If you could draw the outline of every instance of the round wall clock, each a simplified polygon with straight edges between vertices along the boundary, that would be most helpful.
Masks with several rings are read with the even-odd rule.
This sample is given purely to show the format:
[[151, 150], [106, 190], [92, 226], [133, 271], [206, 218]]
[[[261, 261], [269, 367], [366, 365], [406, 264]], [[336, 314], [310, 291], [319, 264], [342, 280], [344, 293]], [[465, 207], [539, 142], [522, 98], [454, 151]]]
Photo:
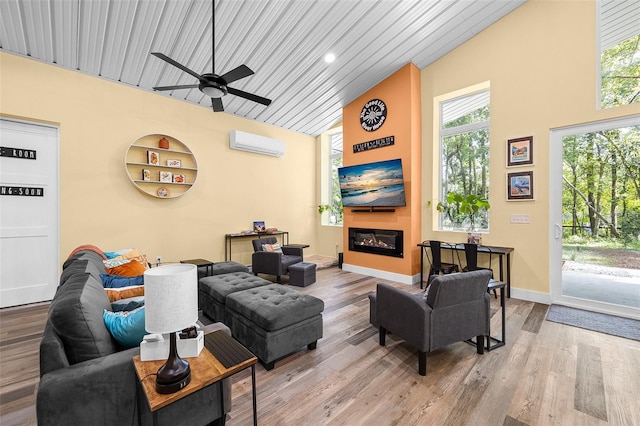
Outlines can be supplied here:
[[387, 108], [384, 102], [379, 99], [372, 99], [365, 104], [360, 115], [360, 121], [362, 128], [366, 131], [371, 132], [380, 128], [385, 122], [387, 114]]

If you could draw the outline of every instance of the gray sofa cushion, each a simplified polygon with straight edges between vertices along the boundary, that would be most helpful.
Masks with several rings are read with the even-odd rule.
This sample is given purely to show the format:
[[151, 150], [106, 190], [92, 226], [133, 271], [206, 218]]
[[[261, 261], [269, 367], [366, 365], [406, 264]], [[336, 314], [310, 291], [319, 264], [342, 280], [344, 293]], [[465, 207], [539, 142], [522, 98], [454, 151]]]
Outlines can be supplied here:
[[228, 295], [239, 291], [269, 284], [272, 282], [253, 275], [247, 272], [232, 272], [229, 273], [201, 278], [199, 281], [199, 291], [207, 294], [220, 303], [225, 304]]
[[[104, 324], [103, 317], [103, 309], [111, 310], [111, 305], [99, 277], [97, 281], [90, 273], [77, 273], [67, 278], [63, 286], [59, 287], [50, 307], [49, 314], [49, 320], [52, 326], [64, 342], [65, 352], [70, 364], [74, 364], [91, 359], [101, 357], [117, 351], [117, 346]], [[85, 261], [80, 261], [84, 265], [86, 269]]]
[[227, 310], [232, 310], [248, 319], [253, 323], [267, 331], [277, 330], [302, 321], [322, 313], [325, 303], [320, 299], [300, 292], [294, 289], [277, 284], [268, 285], [238, 292], [229, 295], [226, 302]]

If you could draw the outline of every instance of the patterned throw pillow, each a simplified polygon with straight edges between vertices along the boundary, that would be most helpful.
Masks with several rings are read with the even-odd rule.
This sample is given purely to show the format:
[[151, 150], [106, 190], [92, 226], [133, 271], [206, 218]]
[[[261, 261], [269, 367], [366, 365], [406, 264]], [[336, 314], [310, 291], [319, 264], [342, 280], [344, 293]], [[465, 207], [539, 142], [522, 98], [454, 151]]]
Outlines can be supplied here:
[[147, 333], [145, 329], [145, 315], [144, 306], [132, 311], [112, 312], [105, 310], [103, 312], [103, 319], [107, 328], [116, 341], [124, 348], [130, 348], [138, 346], [142, 341], [144, 337]]
[[104, 288], [117, 288], [133, 286], [139, 286], [144, 284], [144, 275], [140, 275], [131, 277], [127, 277], [116, 275], [100, 274]]
[[110, 302], [114, 302], [118, 300], [134, 297], [140, 296], [144, 296], [144, 285], [138, 286], [133, 286], [117, 288], [105, 288], [105, 292], [106, 292]]
[[148, 264], [145, 255], [141, 255], [135, 258], [123, 259], [109, 259], [104, 261], [104, 263], [107, 274], [129, 277], [135, 277], [144, 274], [145, 269], [148, 269]]
[[263, 244], [262, 247], [263, 251], [270, 252], [275, 252], [282, 253], [282, 248], [281, 244], [277, 243], [275, 244]]

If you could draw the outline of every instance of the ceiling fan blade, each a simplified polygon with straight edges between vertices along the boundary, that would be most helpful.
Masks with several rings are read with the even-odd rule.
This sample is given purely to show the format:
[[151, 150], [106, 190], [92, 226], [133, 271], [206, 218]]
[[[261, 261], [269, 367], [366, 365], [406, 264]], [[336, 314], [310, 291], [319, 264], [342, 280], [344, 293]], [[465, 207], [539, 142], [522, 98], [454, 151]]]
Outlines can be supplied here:
[[193, 76], [199, 80], [201, 79], [201, 76], [183, 65], [163, 54], [158, 52], [151, 52], [151, 54], [163, 60], [189, 74]]
[[271, 100], [257, 95], [253, 94], [240, 90], [229, 87], [227, 87], [228, 93], [247, 99], [267, 106], [272, 102]]
[[188, 89], [199, 88], [199, 84], [194, 84], [192, 85], [185, 85], [169, 86], [165, 86], [153, 87], [153, 89], [158, 91], [169, 90]]
[[250, 68], [243, 64], [221, 76], [225, 80], [227, 84], [249, 76], [253, 75], [254, 73]]
[[215, 112], [220, 112], [224, 111], [223, 103], [221, 98], [211, 98], [213, 110]]

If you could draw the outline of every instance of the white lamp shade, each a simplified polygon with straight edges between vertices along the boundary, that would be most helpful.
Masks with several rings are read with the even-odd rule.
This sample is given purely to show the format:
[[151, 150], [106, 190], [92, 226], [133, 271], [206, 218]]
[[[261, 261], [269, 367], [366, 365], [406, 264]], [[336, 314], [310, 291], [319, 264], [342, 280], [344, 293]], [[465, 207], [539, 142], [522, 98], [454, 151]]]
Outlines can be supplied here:
[[147, 332], [164, 334], [179, 331], [192, 325], [198, 320], [197, 269], [197, 265], [187, 264], [172, 264], [149, 269], [144, 272], [145, 302], [145, 328]]

